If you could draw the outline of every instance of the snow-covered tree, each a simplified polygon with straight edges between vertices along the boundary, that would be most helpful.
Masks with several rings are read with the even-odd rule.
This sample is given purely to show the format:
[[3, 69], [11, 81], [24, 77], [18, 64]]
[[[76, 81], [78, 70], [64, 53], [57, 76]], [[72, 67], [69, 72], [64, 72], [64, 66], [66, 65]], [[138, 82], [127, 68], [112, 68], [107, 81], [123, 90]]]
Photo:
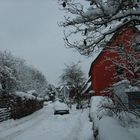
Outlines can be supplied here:
[[65, 42], [68, 47], [77, 49], [81, 54], [86, 55], [92, 54], [93, 51], [95, 47], [104, 47], [106, 43], [121, 26], [132, 20], [135, 20], [135, 25], [139, 25], [140, 21], [140, 1], [138, 0], [58, 0], [59, 4], [63, 5], [63, 10], [66, 12], [65, 21], [59, 24], [67, 29], [64, 32], [64, 38]]
[[15, 60], [13, 56], [12, 57], [11, 53], [5, 51], [3, 52], [0, 51], [0, 83], [2, 87], [3, 92], [8, 93], [15, 90], [16, 86], [16, 81], [15, 72], [16, 74], [15, 65]]
[[23, 91], [26, 92], [30, 90], [37, 90], [35, 91], [39, 94], [44, 94], [42, 93], [46, 90], [47, 86], [47, 82], [45, 77], [41, 72], [34, 68], [30, 66], [26, 65], [26, 63], [22, 63], [24, 64], [20, 64], [18, 68], [17, 66], [18, 72], [17, 76], [18, 82], [17, 90]]
[[48, 99], [46, 100], [55, 101], [56, 96], [57, 92], [56, 94], [56, 89], [54, 85], [50, 84], [49, 84], [47, 88], [47, 93], [46, 91], [47, 94], [46, 95]]
[[48, 84], [45, 77], [41, 72], [36, 69], [32, 67], [27, 65], [23, 59], [17, 58], [13, 56], [10, 52], [4, 51], [5, 52], [0, 51], [0, 84], [2, 88], [2, 90], [6, 92], [6, 93], [13, 92], [17, 90], [26, 92], [30, 90], [36, 90], [38, 94], [42, 94], [47, 87], [47, 83]]

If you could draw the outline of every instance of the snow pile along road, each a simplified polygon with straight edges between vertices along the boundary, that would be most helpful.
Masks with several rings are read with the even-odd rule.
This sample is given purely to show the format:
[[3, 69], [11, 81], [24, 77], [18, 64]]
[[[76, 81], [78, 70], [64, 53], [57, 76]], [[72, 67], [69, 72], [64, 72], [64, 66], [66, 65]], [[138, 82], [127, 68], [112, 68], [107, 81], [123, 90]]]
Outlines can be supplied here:
[[137, 138], [129, 132], [126, 128], [122, 127], [116, 119], [112, 117], [104, 117], [106, 118], [102, 118], [99, 122], [99, 138], [102, 140], [137, 140]]

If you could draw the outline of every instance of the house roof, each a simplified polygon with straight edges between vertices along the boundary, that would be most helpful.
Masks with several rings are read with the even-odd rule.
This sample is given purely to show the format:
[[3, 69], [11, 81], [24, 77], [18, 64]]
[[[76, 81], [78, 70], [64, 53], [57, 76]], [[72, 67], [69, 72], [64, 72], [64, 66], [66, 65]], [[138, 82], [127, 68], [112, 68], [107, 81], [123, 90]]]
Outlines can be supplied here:
[[[120, 28], [119, 26], [116, 32], [112, 37], [109, 42], [107, 42], [106, 46], [107, 46], [113, 42], [113, 40], [115, 40], [118, 35], [124, 31], [129, 27], [132, 27], [133, 28], [135, 32], [139, 32], [139, 30], [134, 26], [137, 22], [138, 23], [140, 22], [136, 20], [131, 20], [121, 26]], [[107, 47], [103, 48], [103, 49], [94, 60], [91, 64], [89, 72], [89, 78], [91, 75], [92, 67], [94, 66], [97, 60], [102, 54], [106, 48]]]
[[87, 85], [83, 91], [82, 90], [81, 95], [85, 94], [87, 90], [88, 91], [89, 90], [91, 86], [91, 82], [87, 83]]
[[91, 77], [89, 77], [85, 83], [83, 85], [81, 89], [80, 94], [83, 94], [90, 88], [91, 84]]

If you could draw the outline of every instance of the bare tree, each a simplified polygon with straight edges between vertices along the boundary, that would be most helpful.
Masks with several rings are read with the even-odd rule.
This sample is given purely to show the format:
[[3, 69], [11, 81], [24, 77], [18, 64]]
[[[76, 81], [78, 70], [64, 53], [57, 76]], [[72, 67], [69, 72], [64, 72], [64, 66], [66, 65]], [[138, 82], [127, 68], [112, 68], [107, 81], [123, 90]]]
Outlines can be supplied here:
[[135, 25], [139, 25], [140, 21], [140, 4], [139, 0], [80, 0], [58, 0], [59, 4], [63, 5], [62, 11], [63, 9], [66, 13], [65, 20], [60, 25], [67, 28], [64, 32], [64, 40], [67, 46], [71, 48], [75, 48], [77, 50], [83, 55], [87, 55], [92, 54], [93, 50], [94, 50], [95, 46], [100, 47], [104, 47], [106, 43], [120, 27], [130, 21], [135, 20]]
[[85, 81], [86, 80], [85, 75], [80, 66], [79, 67], [79, 62], [77, 63], [72, 63], [68, 65], [65, 65], [66, 67], [64, 70], [63, 74], [60, 76], [61, 82], [68, 86], [71, 91], [76, 92], [74, 93], [76, 98], [78, 99], [76, 100], [79, 100], [80, 92], [81, 88]]

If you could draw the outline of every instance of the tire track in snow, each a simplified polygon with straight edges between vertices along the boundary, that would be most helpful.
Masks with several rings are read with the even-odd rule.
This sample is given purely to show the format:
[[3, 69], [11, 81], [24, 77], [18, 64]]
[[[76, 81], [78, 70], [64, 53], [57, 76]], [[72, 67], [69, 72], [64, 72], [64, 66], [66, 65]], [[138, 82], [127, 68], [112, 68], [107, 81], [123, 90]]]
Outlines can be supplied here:
[[81, 111], [79, 115], [77, 117], [74, 124], [75, 124], [73, 127], [73, 128], [68, 138], [66, 139], [71, 140], [94, 140], [93, 135], [92, 128], [92, 124], [93, 123], [89, 122], [88, 114], [88, 110], [86, 108], [85, 110]]

